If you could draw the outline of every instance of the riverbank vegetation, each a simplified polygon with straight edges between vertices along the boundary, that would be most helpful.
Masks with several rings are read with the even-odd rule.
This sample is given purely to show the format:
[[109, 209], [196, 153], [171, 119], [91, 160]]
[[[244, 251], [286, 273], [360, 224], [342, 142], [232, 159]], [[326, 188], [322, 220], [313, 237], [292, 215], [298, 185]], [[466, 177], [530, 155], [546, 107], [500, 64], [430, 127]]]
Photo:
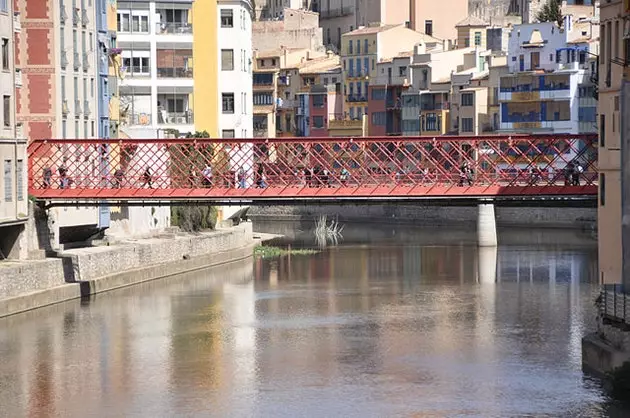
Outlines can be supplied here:
[[262, 258], [272, 258], [287, 255], [310, 255], [318, 253], [319, 251], [311, 249], [295, 248], [285, 248], [270, 246], [257, 246], [254, 250], [254, 256]]
[[216, 226], [218, 213], [216, 207], [212, 206], [176, 206], [171, 208], [171, 226], [178, 226], [182, 231], [189, 232], [197, 232], [202, 230], [215, 229]]

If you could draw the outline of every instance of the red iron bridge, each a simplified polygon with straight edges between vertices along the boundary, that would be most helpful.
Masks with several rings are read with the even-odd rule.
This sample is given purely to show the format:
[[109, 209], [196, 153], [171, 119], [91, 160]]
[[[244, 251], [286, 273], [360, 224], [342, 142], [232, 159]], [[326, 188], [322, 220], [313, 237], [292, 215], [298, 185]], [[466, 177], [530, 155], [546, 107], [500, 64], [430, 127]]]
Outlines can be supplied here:
[[597, 151], [597, 135], [554, 134], [550, 135], [514, 135], [411, 137], [206, 139], [84, 139], [60, 139], [34, 140], [29, 145], [29, 193], [38, 200], [62, 204], [72, 202], [113, 202], [126, 203], [154, 201], [177, 203], [198, 201], [231, 204], [309, 203], [408, 200], [484, 200], [497, 201], [552, 200], [557, 201], [578, 200], [595, 201], [598, 190]]

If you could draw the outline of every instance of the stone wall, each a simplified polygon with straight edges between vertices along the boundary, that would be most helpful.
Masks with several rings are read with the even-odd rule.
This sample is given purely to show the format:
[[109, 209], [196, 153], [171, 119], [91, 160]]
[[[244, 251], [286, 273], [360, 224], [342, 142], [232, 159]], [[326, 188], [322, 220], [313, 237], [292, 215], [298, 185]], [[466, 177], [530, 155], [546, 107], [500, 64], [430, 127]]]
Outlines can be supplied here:
[[[313, 220], [322, 215], [330, 217], [336, 217], [341, 221], [349, 222], [354, 221], [386, 223], [412, 223], [419, 226], [423, 225], [432, 226], [457, 226], [476, 227], [477, 217], [477, 206], [453, 206], [449, 207], [402, 204], [376, 205], [369, 205], [329, 205], [252, 207], [248, 213], [249, 217], [254, 220]], [[579, 228], [595, 228], [597, 215], [597, 208], [536, 208], [496, 207], [497, 226], [528, 227]]]
[[177, 234], [142, 240], [121, 242], [114, 245], [68, 250], [59, 253], [58, 257], [35, 261], [7, 261], [0, 263], [0, 317], [90, 294], [207, 267], [218, 264], [251, 257], [254, 243], [251, 223], [244, 223], [232, 228], [194, 235], [188, 234]]

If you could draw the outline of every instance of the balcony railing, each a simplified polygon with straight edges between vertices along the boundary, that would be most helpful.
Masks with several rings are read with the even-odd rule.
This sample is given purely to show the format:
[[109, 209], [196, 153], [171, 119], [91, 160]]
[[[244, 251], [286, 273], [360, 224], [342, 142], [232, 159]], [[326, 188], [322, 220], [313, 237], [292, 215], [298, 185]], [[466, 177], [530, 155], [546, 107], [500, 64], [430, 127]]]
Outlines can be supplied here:
[[83, 68], [84, 72], [88, 72], [87, 71], [90, 66], [89, 61], [89, 54], [85, 53], [83, 53], [83, 58], [82, 56], [83, 64]]
[[75, 8], [73, 10], [73, 25], [77, 27], [81, 20], [79, 9]]
[[165, 111], [161, 112], [158, 112], [158, 124], [185, 125], [194, 123], [193, 113], [192, 111], [178, 112], [170, 112]]
[[544, 91], [565, 90], [570, 89], [570, 85], [565, 83], [556, 83], [554, 84], [540, 86], [536, 84], [522, 84], [514, 86], [509, 87], [505, 86], [500, 87], [500, 93], [516, 93]]
[[80, 69], [81, 65], [81, 59], [79, 53], [75, 52], [73, 56], [73, 67], [75, 71]]
[[157, 68], [157, 74], [158, 78], [193, 78], [193, 68], [164, 67], [165, 68]]
[[89, 15], [87, 11], [88, 10], [83, 9], [81, 14], [81, 18], [82, 26], [85, 27], [89, 24]]
[[443, 102], [439, 103], [421, 103], [421, 110], [425, 111], [444, 110], [448, 110], [450, 106], [448, 102]]
[[298, 104], [296, 100], [288, 100], [282, 99], [284, 100], [279, 101], [279, 105], [278, 107], [282, 109], [291, 109], [296, 108]]
[[69, 108], [68, 101], [65, 99], [63, 99], [62, 102], [62, 115], [67, 116], [69, 113]]
[[351, 7], [339, 7], [341, 8], [337, 8], [325, 10], [321, 10], [320, 13], [320, 18], [323, 19], [334, 18], [339, 17], [348, 16], [353, 14], [353, 8]]
[[151, 114], [139, 112], [133, 112], [129, 114], [128, 113], [127, 120], [130, 126], [131, 125], [137, 125], [144, 126], [151, 125], [152, 121], [151, 116]]
[[192, 34], [192, 23], [170, 22], [162, 22], [160, 23], [156, 23], [156, 34], [181, 34], [185, 35], [188, 34]]
[[76, 101], [75, 99], [75, 112], [74, 112], [76, 117], [77, 117], [82, 113], [81, 106], [81, 101], [77, 99]]
[[254, 137], [268, 137], [268, 128], [266, 127], [257, 127], [259, 128], [254, 128], [253, 133], [254, 133]]
[[367, 102], [367, 98], [365, 95], [361, 94], [351, 94], [347, 96], [347, 101], [352, 102]]
[[65, 23], [67, 19], [67, 15], [64, 2], [60, 2], [60, 24], [65, 24]]
[[88, 100], [84, 100], [84, 105], [83, 109], [84, 117], [87, 119], [90, 115], [91, 114], [90, 103]]
[[62, 69], [66, 69], [66, 68], [68, 64], [67, 54], [66, 51], [62, 50], [60, 53], [60, 65]]

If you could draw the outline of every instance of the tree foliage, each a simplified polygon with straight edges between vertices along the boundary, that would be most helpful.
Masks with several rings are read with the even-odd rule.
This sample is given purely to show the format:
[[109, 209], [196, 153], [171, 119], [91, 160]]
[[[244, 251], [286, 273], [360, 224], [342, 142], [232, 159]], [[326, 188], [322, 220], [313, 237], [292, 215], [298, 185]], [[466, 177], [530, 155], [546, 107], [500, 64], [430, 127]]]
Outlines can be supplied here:
[[547, 0], [547, 3], [545, 3], [537, 15], [537, 20], [540, 22], [555, 22], [561, 28], [563, 24], [563, 18], [561, 10], [561, 0]]
[[209, 229], [215, 229], [217, 220], [218, 212], [215, 206], [185, 206], [179, 207], [175, 206], [171, 208], [171, 225], [180, 227], [180, 229], [186, 232], [196, 232]]
[[[200, 175], [206, 165], [210, 164], [214, 156], [214, 147], [210, 145], [180, 144], [175, 143], [169, 146], [170, 162], [170, 177], [174, 187], [179, 187], [183, 188], [200, 186]], [[187, 139], [196, 138], [211, 138], [207, 131], [197, 132], [193, 134], [189, 133], [185, 135]]]

